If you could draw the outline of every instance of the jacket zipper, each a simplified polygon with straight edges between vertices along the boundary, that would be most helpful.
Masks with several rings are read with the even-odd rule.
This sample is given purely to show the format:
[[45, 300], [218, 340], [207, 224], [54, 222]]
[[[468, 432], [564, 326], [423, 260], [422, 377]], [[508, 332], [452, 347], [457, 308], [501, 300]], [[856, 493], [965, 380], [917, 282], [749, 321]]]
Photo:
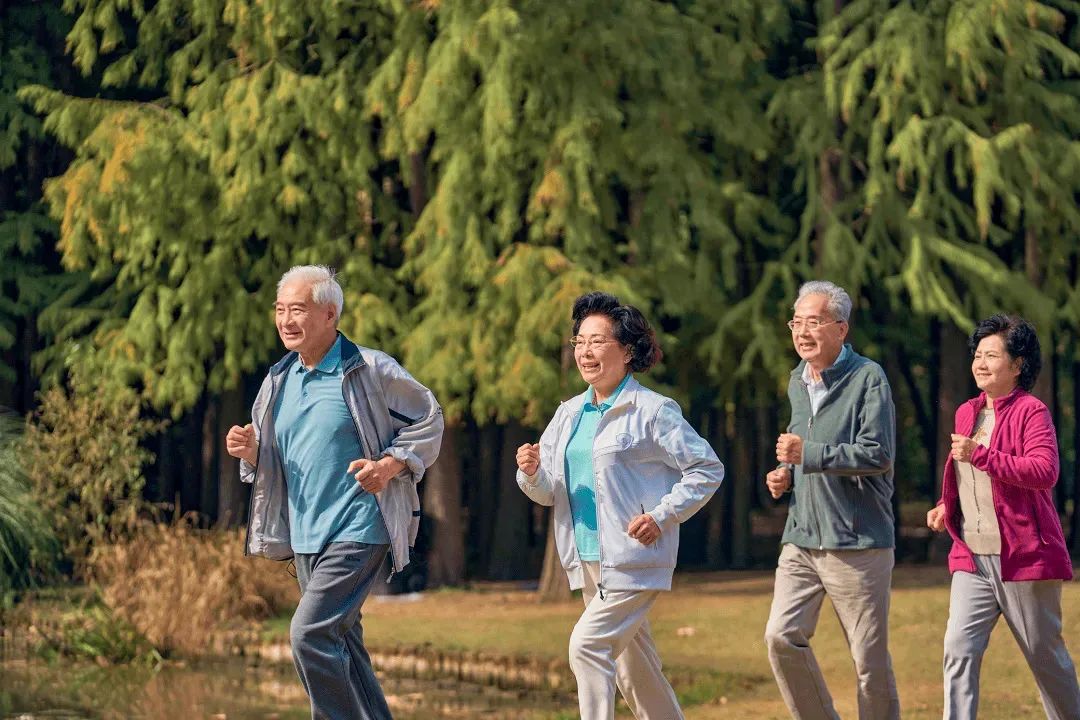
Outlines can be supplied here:
[[[348, 374], [347, 372], [342, 379], [342, 394], [354, 425], [354, 428], [366, 454], [374, 461], [371, 443], [367, 441], [361, 430], [354, 407], [345, 393], [345, 380]], [[393, 537], [390, 531], [377, 494], [370, 493], [374, 499], [379, 512], [379, 516], [389, 541], [389, 550], [391, 558], [391, 567], [390, 574], [386, 581], [387, 585], [391, 582], [397, 571], [397, 566], [393, 543]]]
[[[597, 530], [599, 554], [599, 575], [597, 584], [598, 592], [601, 600], [605, 600], [603, 581], [603, 573], [604, 569], [603, 556], [603, 539], [601, 523], [601, 499], [600, 484], [595, 469], [595, 440], [601, 431], [601, 425], [607, 416], [607, 411], [605, 411], [598, 422], [593, 439], [593, 465], [594, 469], [593, 476], [597, 510]], [[612, 410], [614, 408], [609, 408], [608, 411]], [[582, 408], [582, 414], [585, 408]]]
[[[603, 580], [603, 539], [601, 521], [601, 498], [600, 485], [595, 470], [595, 438], [600, 432], [600, 424], [604, 418], [602, 414], [594, 433], [591, 451], [593, 463], [593, 477], [594, 493], [596, 501], [597, 533], [599, 560], [599, 570], [597, 584], [598, 593], [601, 600], [605, 600]], [[584, 405], [576, 418], [573, 432], [575, 432], [584, 412]]]
[[[812, 429], [815, 414], [810, 396], [809, 391], [805, 383], [801, 383], [806, 394], [810, 411], [807, 428], [807, 434], [806, 441], [811, 441]], [[819, 550], [824, 550], [822, 532], [815, 502], [811, 502], [811, 513], [813, 517], [813, 523], [816, 528], [819, 545]], [[813, 492], [808, 492], [806, 496], [808, 500], [812, 500], [813, 496]], [[805, 455], [805, 442], [803, 451]]]

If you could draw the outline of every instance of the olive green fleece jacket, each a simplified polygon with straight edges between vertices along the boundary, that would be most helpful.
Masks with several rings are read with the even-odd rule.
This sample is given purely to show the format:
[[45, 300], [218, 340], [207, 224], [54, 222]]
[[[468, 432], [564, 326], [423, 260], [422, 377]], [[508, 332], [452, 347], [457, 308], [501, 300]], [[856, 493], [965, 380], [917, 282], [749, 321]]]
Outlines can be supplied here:
[[887, 378], [878, 364], [854, 352], [848, 345], [840, 360], [821, 374], [828, 391], [816, 415], [812, 414], [809, 394], [802, 378], [805, 360], [791, 374], [788, 390], [792, 411], [788, 432], [798, 434], [803, 440], [803, 463], [793, 466], [793, 485], [790, 506], [782, 542], [813, 549], [847, 549], [890, 548], [894, 546], [894, 519], [891, 500], [894, 491], [893, 468], [895, 445], [895, 411]]

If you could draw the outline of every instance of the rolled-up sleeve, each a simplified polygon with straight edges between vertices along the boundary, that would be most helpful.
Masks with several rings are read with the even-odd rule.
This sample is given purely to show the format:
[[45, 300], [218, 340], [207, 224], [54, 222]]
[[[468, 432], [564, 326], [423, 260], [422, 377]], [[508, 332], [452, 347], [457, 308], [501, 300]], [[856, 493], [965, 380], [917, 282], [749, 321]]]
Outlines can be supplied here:
[[378, 375], [391, 416], [404, 424], [397, 432], [391, 444], [382, 450], [382, 455], [392, 457], [405, 464], [415, 482], [419, 482], [427, 469], [438, 458], [444, 427], [444, 420], [441, 407], [431, 391], [412, 377], [397, 361], [383, 353], [377, 353], [373, 364]]

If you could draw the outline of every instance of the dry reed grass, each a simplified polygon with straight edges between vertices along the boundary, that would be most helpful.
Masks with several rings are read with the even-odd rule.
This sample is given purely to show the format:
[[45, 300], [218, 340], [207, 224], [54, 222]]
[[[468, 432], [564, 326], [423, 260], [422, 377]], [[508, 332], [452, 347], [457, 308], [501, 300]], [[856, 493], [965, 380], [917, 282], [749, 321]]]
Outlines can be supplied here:
[[243, 531], [200, 530], [185, 521], [172, 524], [147, 524], [125, 542], [94, 548], [90, 563], [92, 581], [99, 586], [106, 605], [136, 628], [162, 653], [195, 654], [205, 652], [216, 635], [250, 627], [253, 623], [294, 607], [298, 599], [296, 583], [283, 564], [245, 557]]

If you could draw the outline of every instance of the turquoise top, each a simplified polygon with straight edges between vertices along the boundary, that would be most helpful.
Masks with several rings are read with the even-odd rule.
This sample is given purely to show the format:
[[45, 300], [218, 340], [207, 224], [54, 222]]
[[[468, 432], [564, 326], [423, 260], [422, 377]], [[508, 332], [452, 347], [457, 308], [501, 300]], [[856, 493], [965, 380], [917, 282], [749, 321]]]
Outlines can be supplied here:
[[365, 491], [347, 470], [351, 461], [365, 457], [353, 419], [344, 400], [342, 390], [341, 335], [317, 366], [309, 371], [299, 359], [285, 373], [284, 383], [274, 409], [274, 430], [284, 466], [288, 495], [291, 545], [294, 553], [320, 553], [328, 543], [350, 541], [387, 545], [389, 538], [375, 497]]
[[587, 399], [572, 431], [565, 452], [567, 489], [574, 526], [575, 540], [580, 558], [584, 561], [600, 561], [600, 549], [597, 520], [595, 481], [593, 462], [593, 444], [599, 422], [606, 411], [611, 408], [615, 400], [631, 376], [628, 372], [608, 399], [598, 405], [594, 405], [595, 391], [590, 385]]

